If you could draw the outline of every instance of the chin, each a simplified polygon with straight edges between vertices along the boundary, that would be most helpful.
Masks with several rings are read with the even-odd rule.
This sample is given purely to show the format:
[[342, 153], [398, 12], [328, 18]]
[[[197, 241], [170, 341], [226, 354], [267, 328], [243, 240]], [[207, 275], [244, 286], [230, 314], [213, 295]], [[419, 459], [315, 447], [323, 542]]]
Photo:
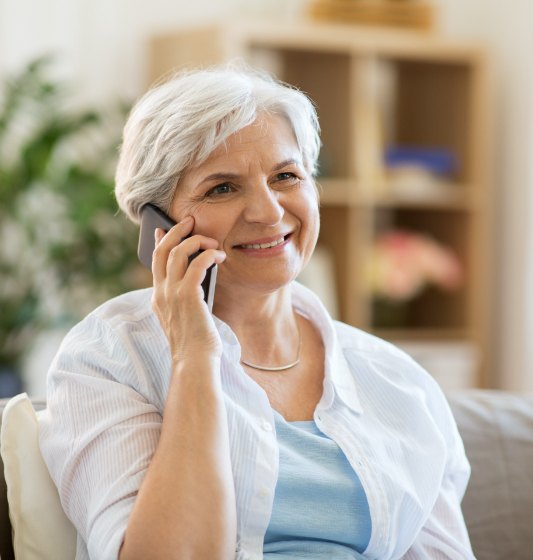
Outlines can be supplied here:
[[225, 274], [219, 268], [217, 284], [223, 289], [231, 291], [250, 290], [266, 293], [271, 293], [283, 288], [288, 285], [297, 278], [299, 271], [291, 269], [282, 270], [274, 265], [270, 270], [264, 271], [259, 271], [249, 270], [239, 275], [232, 274], [230, 275]]

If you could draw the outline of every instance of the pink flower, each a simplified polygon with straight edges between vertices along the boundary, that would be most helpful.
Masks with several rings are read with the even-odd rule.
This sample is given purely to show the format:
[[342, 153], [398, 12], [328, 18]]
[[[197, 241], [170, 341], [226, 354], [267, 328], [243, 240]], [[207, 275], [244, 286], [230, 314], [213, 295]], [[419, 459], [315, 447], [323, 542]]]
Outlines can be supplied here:
[[451, 249], [440, 244], [428, 236], [400, 230], [393, 230], [380, 235], [376, 240], [369, 268], [369, 284], [375, 296], [398, 300], [409, 300], [416, 296], [428, 285], [434, 285], [444, 290], [452, 291], [460, 287], [463, 279], [462, 268], [458, 259]]

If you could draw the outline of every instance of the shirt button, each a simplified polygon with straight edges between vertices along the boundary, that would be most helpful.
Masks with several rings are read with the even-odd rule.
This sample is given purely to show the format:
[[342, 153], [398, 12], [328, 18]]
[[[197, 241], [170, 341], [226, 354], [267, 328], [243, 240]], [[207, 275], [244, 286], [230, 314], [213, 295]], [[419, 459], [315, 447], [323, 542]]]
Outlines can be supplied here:
[[269, 493], [268, 489], [264, 488], [260, 490], [259, 495], [262, 498], [267, 498], [269, 494]]
[[272, 424], [267, 421], [263, 421], [261, 425], [262, 428], [267, 432], [272, 432], [273, 430]]

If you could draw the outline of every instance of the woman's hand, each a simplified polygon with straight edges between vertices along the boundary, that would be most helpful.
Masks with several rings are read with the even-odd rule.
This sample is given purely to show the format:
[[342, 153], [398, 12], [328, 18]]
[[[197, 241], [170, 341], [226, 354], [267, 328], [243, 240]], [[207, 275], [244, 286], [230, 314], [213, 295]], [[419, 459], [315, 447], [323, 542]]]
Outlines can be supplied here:
[[[191, 216], [176, 224], [167, 234], [157, 229], [152, 265], [154, 288], [152, 304], [169, 342], [173, 363], [165, 407], [163, 412], [159, 440], [138, 492], [131, 512], [119, 557], [123, 560], [153, 558], [196, 558], [223, 559], [234, 558], [236, 543], [236, 504], [230, 454], [228, 424], [220, 374], [220, 357], [222, 353], [222, 343], [212, 317], [204, 300], [201, 284], [209, 267], [224, 261], [226, 254], [218, 249], [218, 241], [201, 235], [188, 236], [193, 231], [194, 221]], [[199, 251], [203, 251], [189, 265], [189, 257]]]
[[[224, 261], [226, 254], [218, 249], [218, 241], [201, 235], [191, 235], [195, 220], [189, 216], [177, 224], [166, 234], [161, 230], [156, 230], [156, 245], [152, 261], [154, 288], [152, 304], [169, 342], [173, 363], [158, 442], [134, 503], [119, 556], [121, 560], [153, 558], [196, 558], [223, 559], [233, 558], [236, 545], [236, 505], [230, 455], [228, 425], [220, 374], [220, 357], [222, 353], [222, 343], [211, 314], [203, 298], [202, 282], [209, 267]], [[189, 257], [199, 251], [203, 251], [189, 265]]]
[[[203, 292], [201, 284], [209, 267], [214, 264], [219, 264], [224, 261], [226, 254], [218, 249], [218, 242], [214, 239], [199, 235], [188, 236], [193, 230], [194, 220], [190, 215], [178, 223], [166, 234], [160, 229], [156, 230], [156, 247], [153, 254], [152, 267], [154, 286], [152, 305], [169, 342], [172, 358], [174, 364], [188, 356], [208, 355], [219, 357], [222, 352], [222, 344], [211, 315], [203, 299]], [[203, 251], [189, 265], [189, 257], [199, 250]]]

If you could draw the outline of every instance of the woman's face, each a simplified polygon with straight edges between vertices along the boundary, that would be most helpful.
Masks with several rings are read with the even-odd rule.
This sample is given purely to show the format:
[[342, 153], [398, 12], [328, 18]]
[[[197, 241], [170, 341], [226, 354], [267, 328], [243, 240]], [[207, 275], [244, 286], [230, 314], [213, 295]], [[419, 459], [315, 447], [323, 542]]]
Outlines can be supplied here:
[[229, 137], [226, 143], [218, 148], [201, 164], [188, 170], [179, 182], [171, 210], [172, 217], [178, 221], [189, 215], [195, 218], [194, 232], [216, 239], [228, 256], [218, 270], [217, 289], [253, 289], [270, 292], [295, 279], [310, 258], [317, 240], [319, 228], [318, 196], [312, 178], [306, 170], [293, 132], [284, 118], [265, 114], [251, 124]]

